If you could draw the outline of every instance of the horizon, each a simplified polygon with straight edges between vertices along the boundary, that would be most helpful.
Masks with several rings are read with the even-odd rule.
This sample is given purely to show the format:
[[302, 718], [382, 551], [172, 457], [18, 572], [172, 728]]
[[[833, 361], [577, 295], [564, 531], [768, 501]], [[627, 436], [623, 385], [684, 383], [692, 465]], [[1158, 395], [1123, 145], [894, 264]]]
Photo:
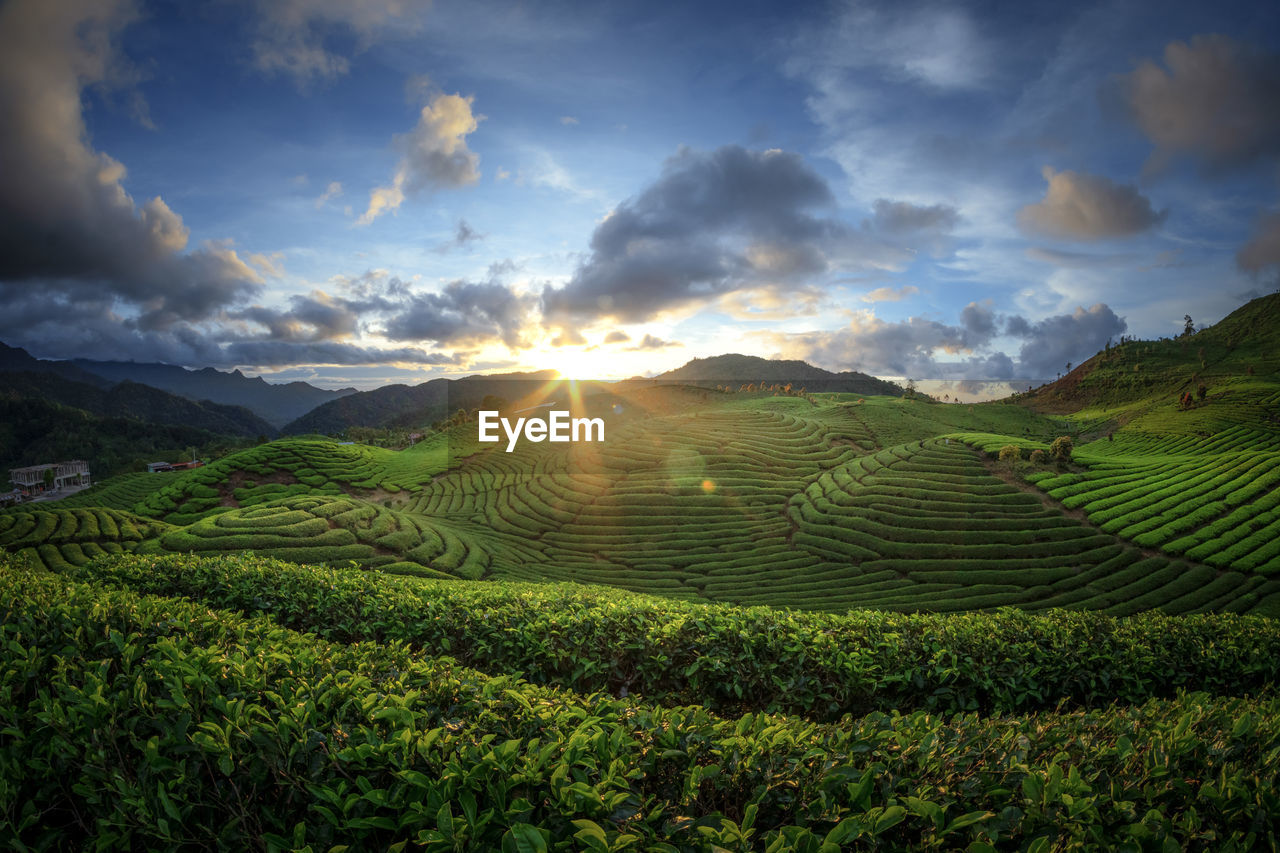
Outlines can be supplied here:
[[9, 166], [0, 182], [0, 339], [39, 358], [154, 361], [337, 389], [542, 369], [607, 381], [664, 372], [696, 359], [736, 351], [941, 388], [1052, 377], [1123, 335], [1153, 339], [1212, 324], [1280, 280], [1280, 9], [1247, 3], [1101, 3], [1086, 8], [1037, 3], [1011, 13], [976, 4], [821, 3], [781, 9], [762, 3], [660, 9], [637, 3], [544, 6], [378, 1], [354, 6], [244, 0], [200, 9], [133, 0], [13, 0], [0, 9], [0, 154]]

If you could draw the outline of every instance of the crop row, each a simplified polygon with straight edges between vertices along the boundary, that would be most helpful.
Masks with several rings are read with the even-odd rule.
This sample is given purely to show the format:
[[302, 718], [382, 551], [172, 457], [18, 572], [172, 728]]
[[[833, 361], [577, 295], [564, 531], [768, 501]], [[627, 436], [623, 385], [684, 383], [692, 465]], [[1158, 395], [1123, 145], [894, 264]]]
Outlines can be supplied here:
[[867, 845], [883, 850], [1120, 847], [1241, 849], [1280, 830], [1280, 805], [1272, 781], [1280, 775], [1280, 701], [1183, 694], [1134, 707], [1010, 717], [875, 714], [834, 727], [755, 713], [727, 720], [695, 707], [674, 709], [595, 695], [580, 696], [419, 658], [399, 644], [338, 645], [190, 603], [105, 590], [7, 569], [0, 576], [0, 695], [0, 819], [26, 848], [180, 849], [195, 846], [328, 849], [335, 842], [371, 850], [411, 844], [424, 849], [710, 850], [824, 850]]
[[1156, 547], [1171, 555], [1181, 555], [1217, 568], [1259, 572], [1265, 575], [1280, 573], [1280, 494], [1280, 453], [1219, 454], [1156, 460], [1144, 457], [1098, 463], [1083, 472], [1036, 478], [1038, 485], [1070, 507], [1081, 507], [1095, 524], [1142, 547]]
[[78, 578], [127, 586], [140, 593], [185, 596], [216, 608], [267, 612], [286, 626], [342, 642], [403, 641], [490, 672], [523, 672], [528, 679], [588, 692], [637, 693], [667, 703], [697, 702], [722, 711], [768, 710], [832, 720], [846, 713], [915, 708], [1007, 712], [1039, 708], [1141, 701], [1186, 686], [1240, 694], [1273, 683], [1280, 674], [1280, 623], [1255, 617], [1218, 616], [1170, 617], [1153, 612], [1122, 620], [1095, 613], [1058, 611], [1037, 615], [1014, 611], [937, 615], [857, 611], [841, 615], [689, 603], [572, 585], [406, 581], [381, 575], [286, 564], [254, 557], [212, 559], [129, 556], [72, 570]]
[[238, 551], [248, 551], [293, 562], [338, 563], [353, 561], [368, 567], [393, 566], [395, 572], [434, 576], [444, 573], [473, 579], [482, 576], [489, 568], [489, 553], [442, 521], [393, 511], [358, 499], [310, 496], [217, 513], [184, 528], [171, 530], [160, 538], [158, 546], [168, 551], [199, 554]]

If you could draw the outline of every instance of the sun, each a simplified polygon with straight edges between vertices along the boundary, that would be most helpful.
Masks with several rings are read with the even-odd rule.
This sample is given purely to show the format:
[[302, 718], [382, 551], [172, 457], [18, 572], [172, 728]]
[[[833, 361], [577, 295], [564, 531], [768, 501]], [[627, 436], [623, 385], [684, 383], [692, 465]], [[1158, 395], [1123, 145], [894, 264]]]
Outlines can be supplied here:
[[602, 348], [589, 350], [585, 348], [549, 347], [527, 353], [526, 360], [539, 369], [553, 369], [563, 379], [616, 379], [630, 375], [635, 372], [629, 369], [625, 355], [608, 351]]

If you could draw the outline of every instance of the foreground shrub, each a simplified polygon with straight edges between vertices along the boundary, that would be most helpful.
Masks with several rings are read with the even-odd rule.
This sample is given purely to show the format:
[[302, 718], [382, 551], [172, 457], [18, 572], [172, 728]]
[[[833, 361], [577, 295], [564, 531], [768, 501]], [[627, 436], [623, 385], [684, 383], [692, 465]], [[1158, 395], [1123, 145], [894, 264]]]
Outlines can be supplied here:
[[210, 606], [270, 614], [283, 625], [339, 642], [401, 641], [491, 673], [520, 673], [531, 681], [617, 695], [636, 694], [668, 704], [697, 703], [724, 713], [760, 711], [793, 713], [824, 721], [875, 710], [925, 709], [996, 712], [1141, 701], [1185, 688], [1240, 694], [1275, 684], [1280, 677], [1280, 621], [1227, 614], [1173, 617], [1153, 612], [1120, 619], [1082, 611], [915, 614], [860, 612], [838, 615], [690, 603], [569, 584], [523, 584], [417, 580], [349, 570], [309, 567], [244, 556], [216, 558], [124, 556], [65, 570], [85, 579], [123, 584], [138, 592], [187, 596]]
[[757, 714], [727, 721], [697, 707], [668, 709], [597, 695], [581, 696], [422, 659], [400, 643], [336, 645], [280, 628], [266, 617], [247, 619], [186, 602], [99, 588], [3, 565], [0, 581], [0, 829], [17, 849], [332, 849], [372, 849], [479, 850], [829, 850], [854, 845], [885, 850], [1209, 847], [1245, 850], [1280, 831], [1280, 804], [1271, 781], [1280, 776], [1280, 700], [1215, 698], [1202, 693], [1103, 711], [1034, 714], [1026, 718], [876, 714], [837, 727]]

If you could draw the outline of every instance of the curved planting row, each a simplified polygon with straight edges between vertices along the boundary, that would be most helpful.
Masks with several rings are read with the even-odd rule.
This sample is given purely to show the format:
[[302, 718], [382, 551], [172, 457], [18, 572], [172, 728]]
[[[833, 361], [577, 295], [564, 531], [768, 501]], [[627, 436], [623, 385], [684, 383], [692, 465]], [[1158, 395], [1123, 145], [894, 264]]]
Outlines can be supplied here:
[[83, 564], [97, 557], [134, 550], [145, 540], [152, 540], [164, 531], [170, 529], [168, 525], [118, 510], [96, 507], [92, 508], [46, 508], [26, 510], [11, 510], [0, 513], [0, 549], [16, 554], [34, 564], [56, 569]]
[[[174, 477], [169, 484], [136, 505], [135, 511], [180, 524], [193, 522], [223, 507], [248, 506], [289, 497], [313, 494], [341, 495], [345, 490], [382, 490], [393, 493], [415, 488], [441, 469], [443, 456], [433, 448], [402, 453], [361, 445], [309, 439], [283, 439], [231, 454], [209, 465]], [[387, 473], [390, 467], [397, 471], [394, 479]]]
[[1082, 509], [1095, 524], [1140, 546], [1160, 549], [1164, 553], [1196, 560], [1217, 569], [1254, 572], [1264, 575], [1280, 575], [1280, 453], [1242, 452], [1178, 457], [1131, 457], [1097, 461], [1085, 471], [1057, 475], [1043, 473], [1029, 479], [1069, 507]]
[[728, 720], [696, 707], [673, 708], [546, 688], [417, 656], [401, 644], [339, 645], [183, 600], [140, 596], [3, 566], [0, 574], [0, 690], [7, 700], [0, 706], [0, 819], [21, 849], [179, 849], [197, 842], [228, 849], [329, 849], [337, 843], [354, 849], [605, 850], [1072, 849], [1094, 847], [1246, 849], [1280, 832], [1280, 804], [1270, 781], [1280, 775], [1280, 701], [1193, 694], [1088, 712], [1047, 712], [1023, 717], [876, 713], [835, 726], [756, 713]]
[[831, 562], [830, 583], [840, 582], [838, 591], [814, 585], [814, 604], [836, 597], [847, 606], [940, 610], [959, 610], [1009, 605], [1032, 609], [1056, 606], [1124, 613], [1155, 607], [1173, 613], [1213, 610], [1275, 610], [1280, 584], [1236, 572], [1225, 573], [1160, 557], [1146, 557], [1137, 549], [1045, 506], [1037, 496], [1005, 483], [987, 470], [979, 454], [956, 440], [939, 439], [884, 451], [825, 473], [793, 500], [788, 510], [796, 525], [795, 544]]
[[202, 554], [246, 551], [299, 563], [340, 564], [349, 561], [390, 572], [423, 576], [480, 578], [489, 570], [491, 555], [470, 536], [463, 535], [445, 522], [395, 511], [356, 499], [311, 496], [291, 498], [262, 505], [222, 512], [161, 536], [157, 547], [168, 551]]
[[669, 704], [698, 703], [718, 712], [783, 712], [828, 721], [875, 710], [980, 711], [994, 713], [1139, 702], [1187, 687], [1243, 694], [1272, 685], [1280, 675], [1280, 621], [1223, 614], [1177, 617], [1151, 612], [1123, 619], [1090, 612], [909, 614], [863, 611], [828, 614], [686, 602], [576, 584], [413, 582], [367, 573], [294, 565], [248, 556], [221, 558], [128, 556], [67, 572], [82, 580], [123, 585], [139, 593], [183, 596], [220, 609], [269, 613], [283, 625], [339, 642], [404, 641], [429, 654], [446, 654], [488, 672], [523, 672], [526, 679], [586, 692], [605, 690]]

